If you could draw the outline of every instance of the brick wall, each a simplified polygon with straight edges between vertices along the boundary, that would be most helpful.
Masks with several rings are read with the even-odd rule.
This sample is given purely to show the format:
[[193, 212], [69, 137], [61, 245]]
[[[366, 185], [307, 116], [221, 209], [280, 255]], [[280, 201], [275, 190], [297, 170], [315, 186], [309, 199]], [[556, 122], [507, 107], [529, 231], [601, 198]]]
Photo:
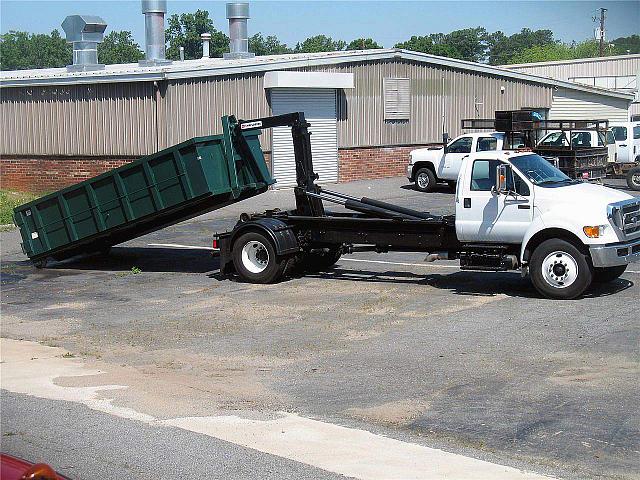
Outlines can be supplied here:
[[[88, 158], [54, 157], [25, 159], [3, 157], [0, 161], [0, 186], [6, 189], [38, 193], [49, 192], [77, 183], [128, 163], [134, 159], [112, 158]], [[400, 147], [375, 147], [339, 149], [339, 182], [346, 182], [354, 180], [382, 178], [405, 175], [409, 152], [420, 146], [404, 146]], [[268, 168], [271, 169], [271, 152], [265, 152], [265, 158]]]
[[9, 158], [3, 157], [0, 161], [0, 184], [3, 189], [22, 191], [28, 191], [36, 193], [49, 192], [77, 183], [130, 162], [133, 159], [110, 158], [92, 159], [68, 158], [51, 158], [53, 157], [31, 159], [15, 158]]
[[422, 146], [412, 145], [414, 146], [374, 147], [339, 149], [339, 182], [346, 182], [354, 180], [384, 178], [405, 175], [410, 151]]

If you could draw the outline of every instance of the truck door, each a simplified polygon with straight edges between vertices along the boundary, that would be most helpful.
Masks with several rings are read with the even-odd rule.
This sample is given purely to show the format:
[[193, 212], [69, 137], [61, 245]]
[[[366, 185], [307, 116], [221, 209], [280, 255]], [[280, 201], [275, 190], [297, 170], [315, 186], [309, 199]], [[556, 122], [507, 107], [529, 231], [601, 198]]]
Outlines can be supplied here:
[[463, 136], [453, 141], [447, 148], [447, 152], [444, 159], [441, 177], [446, 180], [456, 180], [463, 160], [463, 159], [472, 152], [473, 137], [469, 136]]
[[503, 162], [491, 159], [476, 159], [471, 166], [471, 174], [466, 181], [461, 193], [459, 201], [456, 205], [456, 224], [458, 236], [461, 241], [500, 242], [517, 244], [521, 242], [527, 229], [532, 221], [533, 211], [533, 199], [529, 185], [515, 171], [512, 178], [508, 180], [509, 188], [515, 193], [507, 195], [494, 193], [491, 188], [495, 185], [496, 175], [496, 167]]
[[630, 142], [628, 128], [625, 126], [612, 126], [611, 129], [615, 138], [617, 154], [617, 158], [618, 162], [625, 163], [632, 161], [630, 157]]

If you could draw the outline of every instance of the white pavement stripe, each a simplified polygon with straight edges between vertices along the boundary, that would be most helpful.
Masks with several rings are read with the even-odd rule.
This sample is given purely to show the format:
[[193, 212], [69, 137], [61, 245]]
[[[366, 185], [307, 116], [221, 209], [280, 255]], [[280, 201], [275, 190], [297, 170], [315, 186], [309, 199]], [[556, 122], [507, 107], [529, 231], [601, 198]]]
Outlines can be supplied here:
[[[94, 410], [155, 425], [171, 426], [217, 438], [262, 452], [286, 458], [336, 473], [365, 480], [543, 480], [549, 477], [382, 436], [363, 430], [336, 425], [282, 412], [263, 420], [255, 420], [256, 412], [244, 412], [253, 419], [230, 416], [160, 419], [124, 406], [117, 406], [102, 396], [110, 390], [128, 388], [124, 385], [97, 384], [95, 375], [106, 372], [87, 368], [79, 359], [65, 358], [66, 351], [62, 348], [46, 346], [33, 342], [1, 338], [0, 343], [2, 388], [9, 391], [37, 397], [83, 404]], [[56, 379], [63, 377], [85, 377], [94, 377], [87, 380], [91, 387], [69, 387], [56, 384]]]
[[302, 417], [291, 413], [279, 412], [279, 418], [263, 420], [248, 419], [235, 416], [173, 418], [162, 423], [207, 435], [266, 453], [286, 458], [339, 474], [364, 480], [532, 480], [548, 479], [548, 477], [420, 445], [409, 443], [364, 431]]
[[179, 244], [171, 244], [155, 243], [151, 243], [147, 246], [162, 247], [181, 249], [206, 250], [213, 251], [218, 251], [219, 249], [214, 248], [210, 247], [200, 246], [185, 245]]
[[[456, 265], [447, 265], [431, 263], [419, 263], [393, 262], [376, 260], [343, 258], [339, 261], [356, 262], [379, 264], [383, 264], [401, 266], [411, 266], [429, 268], [441, 268], [460, 269], [460, 267]], [[219, 249], [215, 249], [211, 247], [196, 246], [176, 244], [167, 244], [151, 243], [147, 246], [156, 246], [172, 248], [193, 249], [219, 251]], [[640, 271], [628, 270], [624, 273], [640, 274]]]

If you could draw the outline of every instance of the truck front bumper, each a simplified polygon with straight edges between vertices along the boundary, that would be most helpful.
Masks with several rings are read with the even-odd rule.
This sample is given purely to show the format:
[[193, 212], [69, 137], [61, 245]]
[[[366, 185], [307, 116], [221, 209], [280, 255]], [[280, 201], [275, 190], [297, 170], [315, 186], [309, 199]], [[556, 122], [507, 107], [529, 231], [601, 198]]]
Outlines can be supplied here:
[[640, 261], [640, 237], [631, 241], [608, 244], [600, 246], [589, 246], [593, 267], [606, 267], [623, 265], [635, 262]]

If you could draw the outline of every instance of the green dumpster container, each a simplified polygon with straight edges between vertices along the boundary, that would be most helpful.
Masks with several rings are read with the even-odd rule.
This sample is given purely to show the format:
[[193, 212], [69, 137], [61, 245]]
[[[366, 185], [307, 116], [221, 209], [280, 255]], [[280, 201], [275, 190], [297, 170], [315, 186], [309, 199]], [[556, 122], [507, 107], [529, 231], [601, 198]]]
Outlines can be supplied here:
[[154, 154], [140, 158], [126, 165], [15, 208], [14, 221], [21, 231], [23, 252], [38, 266], [43, 266], [48, 258], [59, 260], [80, 254], [103, 251], [111, 246], [264, 192], [274, 183], [267, 168], [259, 142], [259, 130], [250, 130], [241, 134], [243, 138], [236, 138], [234, 117], [224, 116], [222, 120], [224, 134], [194, 138]]

